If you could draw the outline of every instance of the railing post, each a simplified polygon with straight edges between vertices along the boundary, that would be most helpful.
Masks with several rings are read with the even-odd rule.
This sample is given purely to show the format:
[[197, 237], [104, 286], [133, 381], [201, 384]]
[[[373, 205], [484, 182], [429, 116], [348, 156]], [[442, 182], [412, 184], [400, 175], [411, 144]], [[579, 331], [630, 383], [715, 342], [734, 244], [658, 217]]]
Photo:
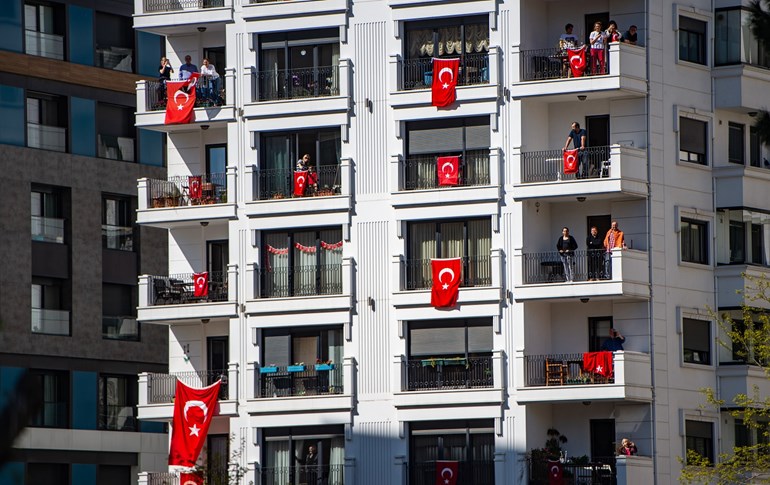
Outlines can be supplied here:
[[352, 195], [353, 174], [352, 167], [352, 160], [349, 158], [341, 158], [340, 161], [341, 184], [340, 191], [341, 195], [348, 196]]
[[[502, 249], [497, 248], [490, 251], [491, 279], [491, 286], [500, 288], [502, 292], [503, 285], [502, 278]], [[502, 298], [502, 295], [499, 297]]]
[[343, 257], [341, 265], [342, 276], [342, 295], [351, 295], [351, 308], [352, 306], [352, 301], [353, 289], [352, 285], [353, 271], [352, 272], [354, 263], [352, 257]]
[[142, 114], [148, 112], [147, 105], [146, 93], [147, 91], [147, 81], [143, 80], [136, 82], [136, 114]]
[[508, 166], [512, 168], [508, 171], [511, 176], [511, 180], [508, 182], [514, 185], [521, 184], [523, 179], [523, 175], [524, 167], [523, 168], [524, 158], [520, 147], [514, 147], [510, 154], [510, 160]]
[[[246, 268], [246, 278], [247, 286], [246, 291], [247, 299], [256, 299], [260, 296], [258, 264], [256, 263], [249, 263]], [[251, 283], [251, 288], [248, 288], [249, 283]]]
[[525, 387], [527, 383], [526, 366], [526, 360], [523, 348], [515, 350], [515, 351], [515, 360], [513, 368], [513, 383], [518, 387]]
[[353, 357], [344, 357], [342, 366], [343, 374], [343, 393], [353, 396], [355, 392], [354, 389], [354, 378], [355, 366], [356, 362]]
[[393, 193], [403, 190], [405, 182], [403, 175], [402, 164], [403, 162], [401, 154], [390, 155], [390, 191]]
[[616, 76], [620, 76], [620, 43], [614, 42], [609, 44], [608, 61], [608, 74]]
[[151, 293], [153, 290], [151, 283], [150, 285], [151, 276], [147, 275], [140, 275], [138, 283], [138, 307], [146, 307], [151, 305], [153, 301]]
[[140, 373], [138, 376], [138, 405], [143, 406], [148, 404], [148, 395], [149, 377], [149, 373]]
[[339, 95], [343, 97], [348, 97], [350, 101], [348, 102], [352, 102], [352, 99], [350, 97], [350, 80], [351, 76], [350, 61], [349, 59], [339, 59], [339, 80], [340, 84], [339, 89]]
[[398, 92], [402, 85], [402, 75], [401, 58], [400, 54], [391, 54], [389, 57], [389, 82], [388, 86], [389, 88], [389, 92]]
[[625, 355], [623, 351], [614, 351], [613, 354], [613, 364], [614, 384], [625, 385]]
[[258, 172], [256, 166], [252, 164], [244, 166], [245, 188], [243, 199], [246, 202], [258, 200], [259, 189], [259, 181]]
[[393, 365], [392, 380], [391, 385], [392, 393], [398, 393], [404, 390], [405, 386], [405, 357], [399, 354], [393, 356]]
[[511, 57], [510, 64], [512, 71], [512, 83], [522, 82], [521, 56], [521, 49], [519, 45], [513, 45], [511, 51]]
[[[137, 484], [140, 485], [148, 485], [149, 483], [149, 473], [147, 472], [139, 472], [138, 475], [138, 480]], [[139, 1], [141, 0], [136, 0]]]
[[228, 280], [227, 289], [227, 301], [232, 302], [238, 302], [238, 287], [237, 283], [238, 273], [238, 264], [227, 264], [227, 276]]
[[623, 282], [623, 270], [622, 265], [623, 261], [622, 257], [623, 253], [623, 248], [613, 248], [611, 254], [611, 280]]
[[[615, 144], [610, 146], [610, 166], [608, 174], [609, 178], [614, 178], [621, 179], [623, 174], [622, 157], [622, 148], [619, 144]], [[599, 167], [599, 171], [603, 168]]]
[[493, 384], [493, 389], [502, 389], [505, 387], [503, 369], [503, 354], [501, 350], [497, 350], [492, 352], [492, 362]]
[[235, 204], [237, 201], [237, 167], [233, 166], [227, 166], [226, 169], [226, 191], [227, 203], [231, 204]]
[[246, 367], [246, 371], [244, 387], [245, 387], [244, 393], [246, 399], [252, 399], [258, 397], [256, 392], [257, 386], [258, 367], [259, 367], [257, 362], [247, 362]]
[[[392, 256], [391, 263], [391, 280], [394, 286], [392, 289], [393, 292], [399, 292], [403, 290], [405, 286], [404, 276], [402, 271], [403, 263], [403, 255], [397, 254]], [[397, 224], [400, 224], [400, 221], [396, 221]]]
[[236, 95], [235, 86], [235, 68], [227, 68], [224, 70], [225, 74], [225, 78], [224, 82], [225, 86], [225, 105], [231, 106], [235, 105], [235, 93]]
[[354, 471], [355, 465], [355, 457], [345, 457], [344, 470], [343, 483], [346, 485], [355, 485], [355, 475]]
[[228, 393], [227, 400], [238, 400], [238, 384], [239, 364], [236, 362], [229, 362], [228, 365]]
[[149, 179], [145, 178], [140, 178], [137, 183], [138, 183], [137, 187], [138, 205], [138, 210], [147, 210], [151, 205], [149, 201]]
[[257, 102], [259, 98], [258, 97], [258, 68], [254, 66], [249, 66], [244, 69], [242, 83], [243, 86], [250, 86], [251, 95], [251, 99], [249, 100], [244, 99], [244, 103], [253, 102]]
[[489, 83], [498, 86], [498, 95], [502, 94], [502, 78], [499, 65], [499, 46], [490, 46], [488, 54], [489, 78]]

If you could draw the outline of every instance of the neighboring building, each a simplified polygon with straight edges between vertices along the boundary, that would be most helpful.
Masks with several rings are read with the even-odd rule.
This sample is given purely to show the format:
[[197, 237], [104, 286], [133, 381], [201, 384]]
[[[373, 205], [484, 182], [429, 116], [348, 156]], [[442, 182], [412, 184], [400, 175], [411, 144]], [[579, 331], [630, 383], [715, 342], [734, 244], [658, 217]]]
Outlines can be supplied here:
[[136, 484], [138, 471], [164, 464], [168, 451], [165, 425], [137, 421], [137, 374], [148, 371], [167, 371], [167, 331], [156, 326], [144, 326], [136, 320], [138, 274], [163, 270], [168, 265], [166, 232], [136, 225], [137, 177], [165, 177], [164, 135], [134, 128], [136, 81], [157, 78], [157, 67], [163, 46], [160, 37], [132, 30], [133, 2], [85, 0], [58, 1], [6, 0], [0, 13], [3, 66], [0, 75], [0, 247], [4, 262], [0, 276], [0, 407], [18, 405], [13, 390], [20, 375], [29, 369], [43, 397], [42, 412], [29, 417], [26, 428], [16, 441], [11, 462], [0, 466], [0, 484]]
[[[169, 269], [140, 276], [138, 320], [169, 329], [169, 373], [139, 375], [139, 418], [168, 423], [173, 415], [172, 385], [177, 378], [196, 386], [227, 378], [201, 461], [218, 477], [229, 456], [247, 470], [244, 484], [306, 483], [321, 473], [324, 484], [435, 484], [435, 460], [459, 460], [460, 484], [542, 483], [546, 470], [526, 460], [554, 428], [567, 437], [566, 455], [603, 465], [567, 465], [566, 473], [589, 480], [614, 474], [618, 484], [676, 482], [687, 448], [714, 458], [734, 441], [757, 439], [724, 411], [702, 409], [701, 386], [717, 387], [725, 400], [757, 383], [770, 393], [765, 376], [715, 344], [718, 328], [706, 309], [737, 310], [735, 290], [744, 288], [743, 272], [766, 276], [770, 259], [770, 176], [768, 156], [750, 125], [770, 93], [770, 60], [742, 26], [746, 15], [739, 1], [678, 3], [640, 0], [603, 2], [480, 0], [232, 0], [135, 3], [134, 28], [166, 37], [165, 49], [175, 69], [188, 54], [196, 65], [207, 56], [222, 77], [224, 105], [200, 104], [192, 124], [164, 126], [164, 100], [156, 82], [137, 85], [137, 126], [167, 134], [168, 178], [139, 179], [138, 224], [169, 230]], [[611, 43], [595, 75], [571, 77], [566, 54], [555, 46], [569, 21], [582, 40], [597, 20], [639, 27], [639, 45]], [[449, 312], [430, 307], [430, 258], [463, 257], [459, 308]], [[431, 106], [431, 56], [462, 58], [456, 104], [445, 110]], [[599, 350], [611, 327], [625, 335], [625, 351], [613, 355], [614, 380], [581, 371], [584, 353]], [[562, 173], [562, 149], [572, 121], [587, 129], [586, 178]], [[565, 225], [578, 240], [575, 283], [565, 283], [555, 243]], [[628, 248], [586, 253], [586, 237], [594, 224], [603, 239], [613, 220], [618, 222]], [[306, 153], [318, 174], [317, 186], [301, 197], [293, 196], [295, 162]], [[459, 187], [437, 186], [436, 156], [462, 155]], [[193, 274], [209, 272], [209, 295], [193, 297]], [[623, 436], [638, 444], [639, 457], [613, 457]], [[140, 484], [170, 479], [163, 468], [143, 469]], [[310, 470], [302, 462], [310, 445], [317, 447], [319, 467]], [[191, 195], [187, 187], [200, 180], [203, 191]]]

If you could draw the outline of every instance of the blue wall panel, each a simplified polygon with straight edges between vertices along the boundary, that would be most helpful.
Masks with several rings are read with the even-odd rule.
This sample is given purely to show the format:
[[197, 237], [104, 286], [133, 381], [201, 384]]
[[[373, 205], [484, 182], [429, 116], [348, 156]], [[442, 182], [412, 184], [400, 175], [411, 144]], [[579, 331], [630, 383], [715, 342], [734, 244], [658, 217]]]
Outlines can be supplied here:
[[137, 73], [141, 75], [158, 78], [159, 74], [158, 66], [159, 67], [162, 48], [163, 37], [153, 34], [141, 31], [136, 31], [137, 59]]
[[94, 100], [71, 97], [70, 100], [71, 120], [70, 124], [71, 128], [71, 153], [86, 156], [96, 156], [96, 103]]
[[71, 5], [68, 8], [69, 29], [68, 30], [69, 60], [74, 63], [92, 66], [94, 65], [94, 13], [92, 9]]
[[11, 462], [0, 466], [0, 485], [17, 485], [25, 483], [25, 467], [24, 463], [18, 462]]
[[162, 434], [167, 432], [165, 428], [164, 423], [160, 422], [144, 421], [139, 421], [140, 425], [140, 431], [150, 433], [160, 433]]
[[26, 127], [25, 122], [25, 106], [24, 89], [15, 87], [0, 85], [0, 144], [7, 144], [21, 146], [25, 146], [25, 131]]
[[96, 485], [97, 471], [97, 464], [72, 464], [72, 481], [71, 483], [79, 485]]
[[72, 371], [72, 429], [96, 429], [97, 425], [97, 374], [94, 372], [84, 372]]
[[139, 144], [140, 148], [139, 159], [139, 163], [147, 165], [160, 166], [161, 168], [164, 164], [164, 153], [163, 144], [165, 133], [143, 129], [139, 129]]
[[0, 9], [0, 32], [2, 32], [2, 36], [0, 36], [0, 49], [17, 52], [23, 52], [23, 43], [22, 39], [23, 31], [23, 0], [4, 0]]

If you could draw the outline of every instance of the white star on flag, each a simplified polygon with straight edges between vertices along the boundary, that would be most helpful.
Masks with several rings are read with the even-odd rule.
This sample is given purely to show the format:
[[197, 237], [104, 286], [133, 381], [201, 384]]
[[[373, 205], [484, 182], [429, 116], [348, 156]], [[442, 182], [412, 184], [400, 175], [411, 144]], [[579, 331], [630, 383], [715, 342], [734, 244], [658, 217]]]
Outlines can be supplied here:
[[596, 367], [596, 373], [602, 373], [603, 371], [603, 369], [601, 365], [600, 365]]
[[447, 479], [445, 479], [444, 482], [445, 484], [449, 484], [449, 480]]
[[178, 105], [178, 110], [183, 110], [183, 105], [181, 104]]
[[200, 428], [197, 427], [197, 424], [194, 424], [193, 426], [189, 428], [190, 430], [190, 436], [192, 436], [194, 435], [199, 437], [199, 434]]
[[442, 288], [445, 290], [447, 290], [449, 286], [449, 285], [445, 283], [446, 284], [443, 284]]
[[448, 89], [449, 85], [448, 83], [444, 83], [443, 85], [443, 89]]

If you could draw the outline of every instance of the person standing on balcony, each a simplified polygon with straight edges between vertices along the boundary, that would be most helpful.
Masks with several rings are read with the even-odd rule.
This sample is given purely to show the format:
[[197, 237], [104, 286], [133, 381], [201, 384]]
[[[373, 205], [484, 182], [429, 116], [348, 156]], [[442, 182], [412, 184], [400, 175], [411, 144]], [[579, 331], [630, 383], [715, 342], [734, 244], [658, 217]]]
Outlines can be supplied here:
[[310, 163], [311, 158], [309, 154], [305, 153], [296, 163], [296, 171], [307, 171]]
[[565, 280], [571, 283], [574, 279], [574, 274], [573, 270], [574, 264], [574, 252], [579, 247], [573, 236], [570, 235], [568, 227], [564, 227], [562, 230], [562, 234], [557, 240], [556, 247], [562, 261], [564, 269]]
[[166, 96], [166, 87], [165, 82], [171, 80], [171, 76], [174, 72], [170, 62], [166, 57], [161, 57], [160, 61], [159, 70], [159, 74], [157, 91], [159, 100], [165, 100]]
[[301, 483], [305, 483], [309, 485], [317, 483], [318, 472], [317, 468], [318, 464], [318, 457], [315, 446], [310, 445], [304, 459], [295, 456], [296, 461], [303, 465], [300, 479]]
[[597, 74], [597, 65], [599, 74], [605, 74], [605, 44], [607, 37], [606, 33], [602, 31], [602, 23], [598, 20], [594, 25], [594, 31], [592, 31], [589, 37], [589, 41], [591, 49], [591, 71], [593, 75]]
[[618, 29], [617, 23], [613, 20], [610, 20], [607, 30], [605, 34], [607, 37], [608, 42], [618, 42], [622, 41], [622, 37]]
[[567, 150], [571, 141], [572, 141], [574, 149], [578, 149], [578, 169], [577, 178], [587, 177], [588, 173], [588, 168], [585, 162], [585, 151], [587, 139], [587, 133], [585, 129], [581, 129], [579, 123], [576, 121], [572, 123], [571, 128], [572, 128], [567, 137], [563, 151]]
[[182, 64], [179, 69], [180, 79], [185, 80], [189, 79], [192, 73], [198, 73], [199, 71], [197, 66], [191, 63], [191, 56], [186, 54], [185, 59], [185, 64]]
[[609, 338], [602, 343], [601, 350], [613, 352], [618, 351], [623, 351], [623, 344], [626, 340], [618, 330], [611, 328], [609, 330]]
[[573, 24], [569, 23], [565, 25], [565, 33], [561, 35], [559, 43], [562, 50], [566, 51], [566, 49], [573, 49], [578, 47], [578, 36], [572, 33], [574, 28]]
[[621, 445], [618, 450], [618, 455], [632, 456], [637, 455], [637, 447], [632, 441], [627, 438], [622, 438]]
[[615, 248], [625, 248], [624, 239], [624, 233], [619, 229], [616, 221], [612, 221], [611, 226], [604, 239], [603, 244], [605, 251], [605, 264], [604, 279], [610, 279], [612, 275], [612, 270], [611, 266], [612, 260], [612, 250]]
[[637, 41], [638, 37], [637, 30], [638, 30], [636, 25], [631, 25], [626, 33], [623, 34], [622, 38], [622, 42], [629, 43], [627, 44], [637, 45]]
[[201, 71], [201, 75], [207, 87], [206, 94], [212, 104], [220, 105], [219, 86], [220, 77], [216, 70], [214, 65], [210, 64], [207, 58], [202, 59]]
[[588, 275], [589, 281], [596, 281], [601, 277], [602, 255], [604, 249], [603, 240], [598, 234], [598, 230], [596, 226], [592, 226], [586, 240], [588, 263]]

